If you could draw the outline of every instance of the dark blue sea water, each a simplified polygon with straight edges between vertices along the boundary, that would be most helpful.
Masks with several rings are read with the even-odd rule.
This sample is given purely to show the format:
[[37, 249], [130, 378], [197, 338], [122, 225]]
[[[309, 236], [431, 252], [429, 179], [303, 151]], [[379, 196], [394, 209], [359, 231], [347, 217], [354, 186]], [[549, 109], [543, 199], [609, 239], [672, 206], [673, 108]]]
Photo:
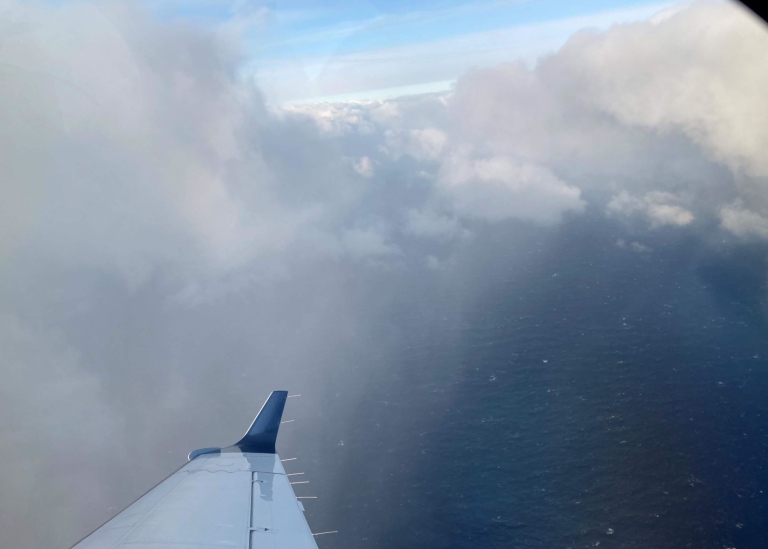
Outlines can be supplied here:
[[[619, 225], [584, 218], [553, 229], [479, 227], [450, 265], [424, 278], [405, 293], [389, 292], [383, 275], [382, 292], [391, 303], [388, 313], [374, 320], [363, 341], [348, 350], [347, 368], [326, 383], [333, 388], [320, 432], [303, 434], [318, 454], [303, 465], [324, 502], [308, 509], [308, 520], [315, 530], [338, 529], [340, 534], [318, 539], [321, 547], [448, 547], [453, 548], [528, 547], [747, 548], [768, 547], [768, 341], [766, 329], [765, 248], [703, 236], [702, 229], [643, 233], [643, 251], [617, 245], [618, 239], [633, 240]], [[363, 399], [351, 416], [345, 405], [345, 378], [355, 378], [355, 365], [367, 373]]]

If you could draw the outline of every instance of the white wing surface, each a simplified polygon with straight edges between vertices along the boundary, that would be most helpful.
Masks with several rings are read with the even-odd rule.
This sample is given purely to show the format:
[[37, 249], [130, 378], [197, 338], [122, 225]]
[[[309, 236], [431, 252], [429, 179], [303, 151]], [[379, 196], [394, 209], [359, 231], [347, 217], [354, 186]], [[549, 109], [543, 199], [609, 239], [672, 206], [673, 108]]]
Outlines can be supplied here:
[[315, 549], [317, 545], [304, 517], [302, 503], [297, 500], [279, 457], [273, 449], [287, 395], [286, 391], [274, 391], [242, 440], [227, 449], [207, 448], [191, 452], [189, 462], [116, 516], [73, 547], [79, 549]]

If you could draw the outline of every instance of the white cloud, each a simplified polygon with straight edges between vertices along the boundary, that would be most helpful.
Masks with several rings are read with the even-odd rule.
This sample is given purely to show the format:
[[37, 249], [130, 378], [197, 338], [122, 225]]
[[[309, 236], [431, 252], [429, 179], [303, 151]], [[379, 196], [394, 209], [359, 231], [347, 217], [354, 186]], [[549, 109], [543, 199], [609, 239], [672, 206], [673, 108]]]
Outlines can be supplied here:
[[411, 210], [406, 213], [404, 229], [406, 233], [419, 237], [443, 239], [449, 240], [458, 237], [468, 236], [468, 231], [462, 227], [458, 219], [434, 211], [430, 209], [423, 210]]
[[385, 235], [382, 231], [372, 228], [367, 228], [363, 229], [350, 229], [343, 233], [341, 239], [345, 251], [354, 257], [369, 258], [378, 258], [390, 256], [395, 256], [401, 253], [398, 247], [387, 240]]
[[[407, 212], [441, 211], [449, 219], [476, 218], [492, 221], [514, 218], [554, 224], [567, 212], [584, 212], [588, 190], [614, 195], [607, 210], [640, 213], [653, 227], [690, 225], [695, 210], [718, 216], [719, 207], [696, 190], [704, 184], [724, 190], [717, 197], [749, 192], [749, 207], [768, 206], [768, 194], [754, 176], [762, 174], [768, 135], [755, 121], [764, 109], [761, 93], [768, 71], [756, 56], [768, 34], [738, 7], [723, 3], [700, 3], [648, 21], [579, 34], [535, 67], [516, 62], [470, 71], [458, 81], [455, 93], [406, 99], [266, 108], [258, 90], [238, 76], [243, 59], [236, 27], [203, 30], [192, 26], [161, 26], [128, 7], [113, 19], [87, 4], [71, 4], [56, 10], [15, 6], [23, 30], [10, 36], [0, 53], [8, 77], [2, 100], [11, 106], [0, 130], [0, 156], [13, 177], [5, 179], [0, 253], [34, 252], [67, 269], [86, 267], [116, 272], [136, 286], [159, 271], [172, 278], [215, 277], [305, 244], [332, 251], [350, 226], [360, 226], [356, 217], [383, 216], [405, 231], [423, 231]], [[704, 181], [713, 161], [731, 169], [731, 181]], [[382, 241], [396, 246], [396, 232]], [[85, 45], [98, 41], [98, 52]]]
[[302, 104], [286, 105], [273, 111], [279, 116], [294, 115], [302, 115], [310, 117], [316, 124], [322, 133], [333, 136], [341, 136], [353, 133], [367, 136], [375, 131], [375, 125], [370, 119], [374, 107], [382, 104], [378, 102], [354, 102], [338, 103]]
[[559, 53], [542, 63], [539, 71], [554, 83], [567, 81], [577, 101], [616, 117], [623, 124], [640, 126], [659, 132], [681, 132], [735, 170], [758, 176], [768, 176], [768, 159], [764, 153], [768, 144], [768, 127], [753, 122], [768, 117], [768, 105], [761, 100], [768, 85], [768, 67], [764, 61], [764, 53], [768, 48], [768, 35], [763, 24], [742, 7], [730, 2], [698, 2], [688, 9], [679, 10], [655, 21], [616, 26], [602, 33], [582, 32], [570, 39]]
[[[737, 4], [724, 2], [697, 2], [692, 6], [667, 13], [651, 21], [614, 26], [606, 31], [585, 31], [576, 35], [559, 51], [542, 59], [534, 69], [521, 62], [506, 63], [491, 69], [475, 69], [460, 78], [448, 105], [449, 139], [453, 148], [468, 146], [488, 157], [510, 157], [547, 168], [568, 184], [580, 189], [615, 194], [625, 191], [641, 197], [654, 190], [678, 195], [678, 203], [653, 201], [642, 208], [653, 225], [683, 225], [691, 222], [693, 213], [701, 209], [714, 217], [723, 198], [735, 192], [749, 198], [750, 207], [768, 207], [768, 189], [761, 180], [768, 168], [765, 152], [768, 148], [768, 129], [754, 121], [768, 117], [762, 90], [768, 89], [768, 66], [762, 61], [761, 52], [768, 50], [768, 37], [763, 24]], [[717, 164], [727, 167], [729, 174], [717, 169]]]
[[646, 212], [653, 226], [673, 225], [680, 226], [687, 225], [693, 221], [694, 217], [691, 212], [679, 206], [671, 204], [650, 204]]
[[4, 80], [0, 100], [11, 108], [3, 110], [0, 128], [0, 159], [9, 175], [0, 182], [5, 198], [2, 202], [0, 254], [34, 250], [65, 269], [87, 267], [117, 272], [136, 285], [160, 268], [182, 278], [231, 270], [265, 255], [276, 253], [304, 238], [309, 226], [322, 231], [357, 192], [339, 151], [320, 143], [320, 135], [293, 119], [279, 120], [266, 110], [259, 92], [236, 75], [240, 57], [237, 34], [230, 27], [214, 30], [154, 23], [135, 7], [117, 4], [98, 9], [87, 3], [72, 3], [51, 10], [40, 5], [13, 4], [10, 8], [19, 21], [19, 32], [10, 34], [0, 51]]
[[369, 156], [363, 156], [355, 163], [354, 168], [357, 173], [363, 177], [368, 178], [372, 178], [375, 174], [375, 168]]
[[[409, 99], [285, 107], [288, 112], [309, 114], [323, 131], [340, 139], [343, 146], [353, 147], [353, 135], [366, 138], [369, 148], [356, 154], [376, 162], [379, 174], [391, 174], [391, 164], [409, 157], [420, 164], [412, 173], [422, 173], [428, 200], [450, 216], [496, 220], [515, 218], [554, 223], [566, 212], [583, 212], [587, 197], [614, 195], [608, 210], [615, 214], [622, 210], [645, 217], [652, 227], [690, 225], [696, 212], [715, 217], [722, 199], [749, 192], [750, 204], [768, 206], [768, 196], [759, 180], [764, 150], [768, 150], [768, 133], [753, 122], [765, 108], [761, 99], [762, 82], [768, 83], [768, 71], [755, 52], [768, 48], [767, 35], [761, 24], [734, 4], [700, 2], [688, 7], [674, 7], [649, 21], [616, 25], [605, 31], [587, 31], [577, 34], [560, 50], [540, 60], [536, 66], [512, 61], [492, 68], [472, 69], [458, 80], [455, 92]], [[424, 209], [420, 204], [407, 204], [406, 209]]]
[[607, 206], [608, 213], [613, 215], [628, 216], [640, 214], [646, 217], [653, 228], [667, 225], [682, 226], [690, 224], [694, 219], [693, 213], [676, 204], [680, 199], [671, 193], [657, 191], [648, 193], [641, 197], [630, 195], [627, 191], [623, 191], [611, 199]]
[[754, 236], [768, 240], [768, 218], [758, 213], [746, 209], [741, 201], [737, 201], [720, 209], [720, 218], [722, 227], [737, 236], [743, 237]]
[[628, 242], [623, 239], [618, 239], [616, 243], [617, 246], [622, 249], [628, 249], [636, 252], [643, 253], [647, 253], [653, 251], [650, 247], [646, 245], [639, 242], [635, 241]]
[[[768, 49], [768, 33], [741, 9], [727, 3], [699, 3], [648, 21], [581, 33], [535, 67], [516, 62], [470, 71], [459, 80], [455, 93], [404, 100], [290, 106], [268, 110], [258, 91], [238, 76], [243, 60], [237, 26], [203, 29], [190, 26], [161, 26], [129, 6], [112, 5], [104, 12], [79, 2], [56, 8], [10, 3], [15, 27], [0, 51], [6, 85], [0, 93], [6, 106], [0, 131], [0, 156], [10, 176], [3, 179], [0, 255], [31, 252], [70, 270], [85, 267], [117, 272], [136, 286], [158, 271], [185, 278], [239, 269], [259, 258], [281, 253], [299, 243], [339, 241], [354, 218], [376, 209], [374, 189], [387, 189], [389, 215], [402, 219], [406, 212], [439, 209], [450, 219], [480, 218], [492, 221], [517, 218], [552, 224], [566, 212], [584, 211], [586, 190], [611, 191], [610, 211], [631, 210], [643, 214], [653, 226], [690, 224], [700, 177], [679, 177], [680, 172], [706, 174], [708, 162], [720, 162], [731, 168], [737, 194], [749, 193], [748, 209], [768, 206], [768, 194], [758, 177], [767, 173], [768, 130], [753, 121], [768, 117], [761, 90], [768, 87], [768, 70], [757, 52]], [[420, 184], [420, 194], [397, 190]], [[698, 204], [715, 216], [720, 206]], [[420, 167], [397, 163], [411, 157]], [[418, 184], [412, 182], [415, 173], [424, 173]], [[356, 174], [369, 181], [362, 187]]]
[[405, 154], [409, 155], [418, 160], [425, 161], [430, 161], [438, 159], [444, 151], [448, 141], [448, 138], [445, 133], [435, 128], [425, 128], [421, 129], [387, 130], [385, 133], [385, 144], [387, 151], [397, 158]]
[[470, 152], [459, 150], [448, 156], [442, 165], [438, 185], [439, 191], [448, 199], [459, 214], [494, 221], [515, 218], [547, 223], [557, 222], [565, 211], [581, 212], [585, 206], [580, 197], [580, 190], [563, 182], [546, 168], [507, 157], [473, 158]]

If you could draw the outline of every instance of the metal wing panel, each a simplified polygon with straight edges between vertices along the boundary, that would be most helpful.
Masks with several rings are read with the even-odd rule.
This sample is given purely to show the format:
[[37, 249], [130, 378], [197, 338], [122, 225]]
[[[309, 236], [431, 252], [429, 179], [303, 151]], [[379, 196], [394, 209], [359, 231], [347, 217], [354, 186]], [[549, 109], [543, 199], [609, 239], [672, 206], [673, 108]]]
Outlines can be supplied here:
[[175, 488], [185, 477], [183, 471], [188, 465], [171, 475], [124, 510], [74, 546], [73, 549], [94, 549], [118, 547], [121, 540], [140, 522], [147, 512], [163, 500], [167, 494]]
[[285, 474], [278, 474], [258, 472], [254, 474], [253, 491], [253, 501], [251, 511], [252, 545], [253, 549], [263, 547], [307, 549], [313, 549], [317, 547], [311, 532], [303, 516], [303, 508], [296, 498], [288, 478]]
[[203, 455], [190, 462], [77, 545], [72, 549], [168, 549], [182, 546], [188, 549], [293, 549], [317, 547], [277, 454], [223, 453], [218, 455]]

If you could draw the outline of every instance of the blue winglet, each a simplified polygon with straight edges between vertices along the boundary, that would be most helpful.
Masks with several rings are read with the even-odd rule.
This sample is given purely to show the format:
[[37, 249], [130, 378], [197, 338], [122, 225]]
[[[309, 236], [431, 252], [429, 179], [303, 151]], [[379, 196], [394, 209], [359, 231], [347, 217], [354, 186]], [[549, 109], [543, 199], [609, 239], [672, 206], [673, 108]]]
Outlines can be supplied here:
[[288, 393], [287, 391], [273, 391], [263, 406], [246, 433], [233, 447], [239, 448], [242, 452], [263, 453], [276, 453], [275, 446], [277, 436]]
[[246, 433], [238, 442], [227, 448], [205, 448], [193, 451], [189, 455], [189, 460], [204, 454], [214, 454], [231, 450], [238, 450], [242, 452], [276, 454], [275, 444], [283, 412], [289, 391], [273, 391], [261, 409]]

